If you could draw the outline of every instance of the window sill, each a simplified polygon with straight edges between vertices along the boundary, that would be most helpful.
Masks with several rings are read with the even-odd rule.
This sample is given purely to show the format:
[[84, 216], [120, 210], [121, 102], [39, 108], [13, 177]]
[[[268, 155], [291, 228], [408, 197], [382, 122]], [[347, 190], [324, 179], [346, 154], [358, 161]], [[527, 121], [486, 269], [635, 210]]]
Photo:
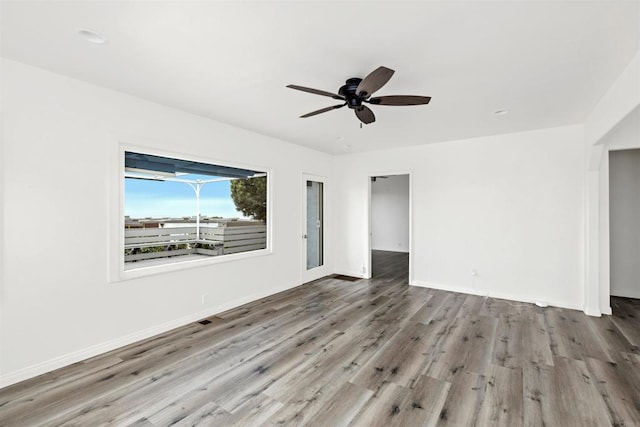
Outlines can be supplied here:
[[117, 277], [110, 281], [111, 283], [122, 282], [139, 278], [185, 270], [190, 269], [203, 267], [242, 260], [259, 257], [268, 256], [274, 252], [270, 249], [263, 249], [249, 252], [209, 257], [205, 257], [180, 261], [178, 260], [169, 263], [157, 265], [149, 265], [136, 268], [125, 269], [121, 268]]

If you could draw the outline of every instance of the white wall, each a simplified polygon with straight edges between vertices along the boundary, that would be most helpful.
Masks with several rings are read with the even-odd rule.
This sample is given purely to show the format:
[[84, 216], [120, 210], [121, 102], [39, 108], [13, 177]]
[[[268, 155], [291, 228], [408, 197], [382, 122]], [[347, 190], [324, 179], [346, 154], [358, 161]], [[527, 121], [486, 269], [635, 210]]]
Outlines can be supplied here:
[[[66, 364], [267, 294], [300, 284], [302, 267], [301, 250], [301, 172], [328, 177], [331, 171], [331, 156], [317, 152], [11, 61], [2, 60], [3, 155], [1, 168], [5, 177], [2, 204], [5, 219], [2, 290], [0, 382], [7, 384]], [[272, 170], [273, 254], [119, 282], [108, 283], [109, 237], [118, 232], [109, 202], [114, 191], [112, 178], [121, 134], [126, 136], [126, 142], [185, 156], [245, 164]], [[209, 305], [202, 305], [202, 294], [209, 294]], [[327, 253], [331, 255], [331, 241], [327, 239]]]
[[[543, 300], [553, 305], [582, 309], [583, 297], [583, 209], [585, 152], [583, 146], [583, 130], [581, 125], [375, 152], [346, 155], [335, 158], [334, 179], [341, 184], [336, 200], [334, 236], [336, 272], [358, 275], [367, 264], [367, 176], [390, 170], [412, 170], [413, 228], [413, 284], [510, 298], [525, 301]], [[472, 278], [470, 270], [477, 270], [478, 276]]]
[[640, 150], [630, 150], [610, 151], [609, 156], [610, 184], [610, 252], [611, 274], [611, 295], [636, 298], [640, 298]]
[[372, 249], [379, 250], [401, 252], [409, 252], [409, 175], [392, 175], [385, 178], [379, 178], [371, 183]]

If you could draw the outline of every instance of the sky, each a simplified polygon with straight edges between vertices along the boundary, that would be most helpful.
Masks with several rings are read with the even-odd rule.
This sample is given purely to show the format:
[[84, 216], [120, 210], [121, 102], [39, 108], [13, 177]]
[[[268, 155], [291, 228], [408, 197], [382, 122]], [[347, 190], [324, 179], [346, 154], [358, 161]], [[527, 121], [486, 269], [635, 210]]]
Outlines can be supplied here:
[[[179, 182], [142, 180], [138, 179], [125, 179], [125, 215], [135, 218], [156, 217], [175, 217], [194, 216], [196, 212], [196, 201], [195, 192], [188, 184]], [[241, 218], [245, 216], [236, 210], [230, 195], [230, 180], [205, 184], [202, 188], [200, 197], [201, 215], [206, 216], [218, 216], [226, 218]], [[217, 177], [188, 175], [179, 177], [185, 179], [213, 179]]]

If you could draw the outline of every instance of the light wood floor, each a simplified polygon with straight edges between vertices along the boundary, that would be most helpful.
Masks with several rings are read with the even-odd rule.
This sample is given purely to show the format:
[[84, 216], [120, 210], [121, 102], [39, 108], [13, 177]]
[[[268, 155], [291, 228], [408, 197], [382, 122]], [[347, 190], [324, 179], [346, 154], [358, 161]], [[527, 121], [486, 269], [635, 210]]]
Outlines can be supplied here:
[[211, 324], [192, 324], [136, 344], [1, 390], [0, 395], [0, 426], [57, 425], [97, 426], [102, 425], [168, 426], [173, 425], [333, 425], [386, 426], [399, 425], [494, 426], [640, 426], [640, 303], [636, 300], [614, 298], [614, 316], [591, 318], [578, 312], [407, 286], [407, 255], [381, 252], [374, 253], [375, 279], [352, 282], [326, 278], [210, 318]]

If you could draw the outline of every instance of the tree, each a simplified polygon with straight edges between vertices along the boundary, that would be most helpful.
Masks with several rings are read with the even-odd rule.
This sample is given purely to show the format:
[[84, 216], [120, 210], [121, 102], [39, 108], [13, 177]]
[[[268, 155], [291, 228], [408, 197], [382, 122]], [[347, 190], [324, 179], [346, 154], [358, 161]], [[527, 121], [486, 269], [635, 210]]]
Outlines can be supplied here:
[[264, 221], [266, 220], [267, 190], [267, 176], [262, 177], [241, 179], [231, 181], [231, 195], [237, 210], [241, 211], [244, 215], [255, 219]]

